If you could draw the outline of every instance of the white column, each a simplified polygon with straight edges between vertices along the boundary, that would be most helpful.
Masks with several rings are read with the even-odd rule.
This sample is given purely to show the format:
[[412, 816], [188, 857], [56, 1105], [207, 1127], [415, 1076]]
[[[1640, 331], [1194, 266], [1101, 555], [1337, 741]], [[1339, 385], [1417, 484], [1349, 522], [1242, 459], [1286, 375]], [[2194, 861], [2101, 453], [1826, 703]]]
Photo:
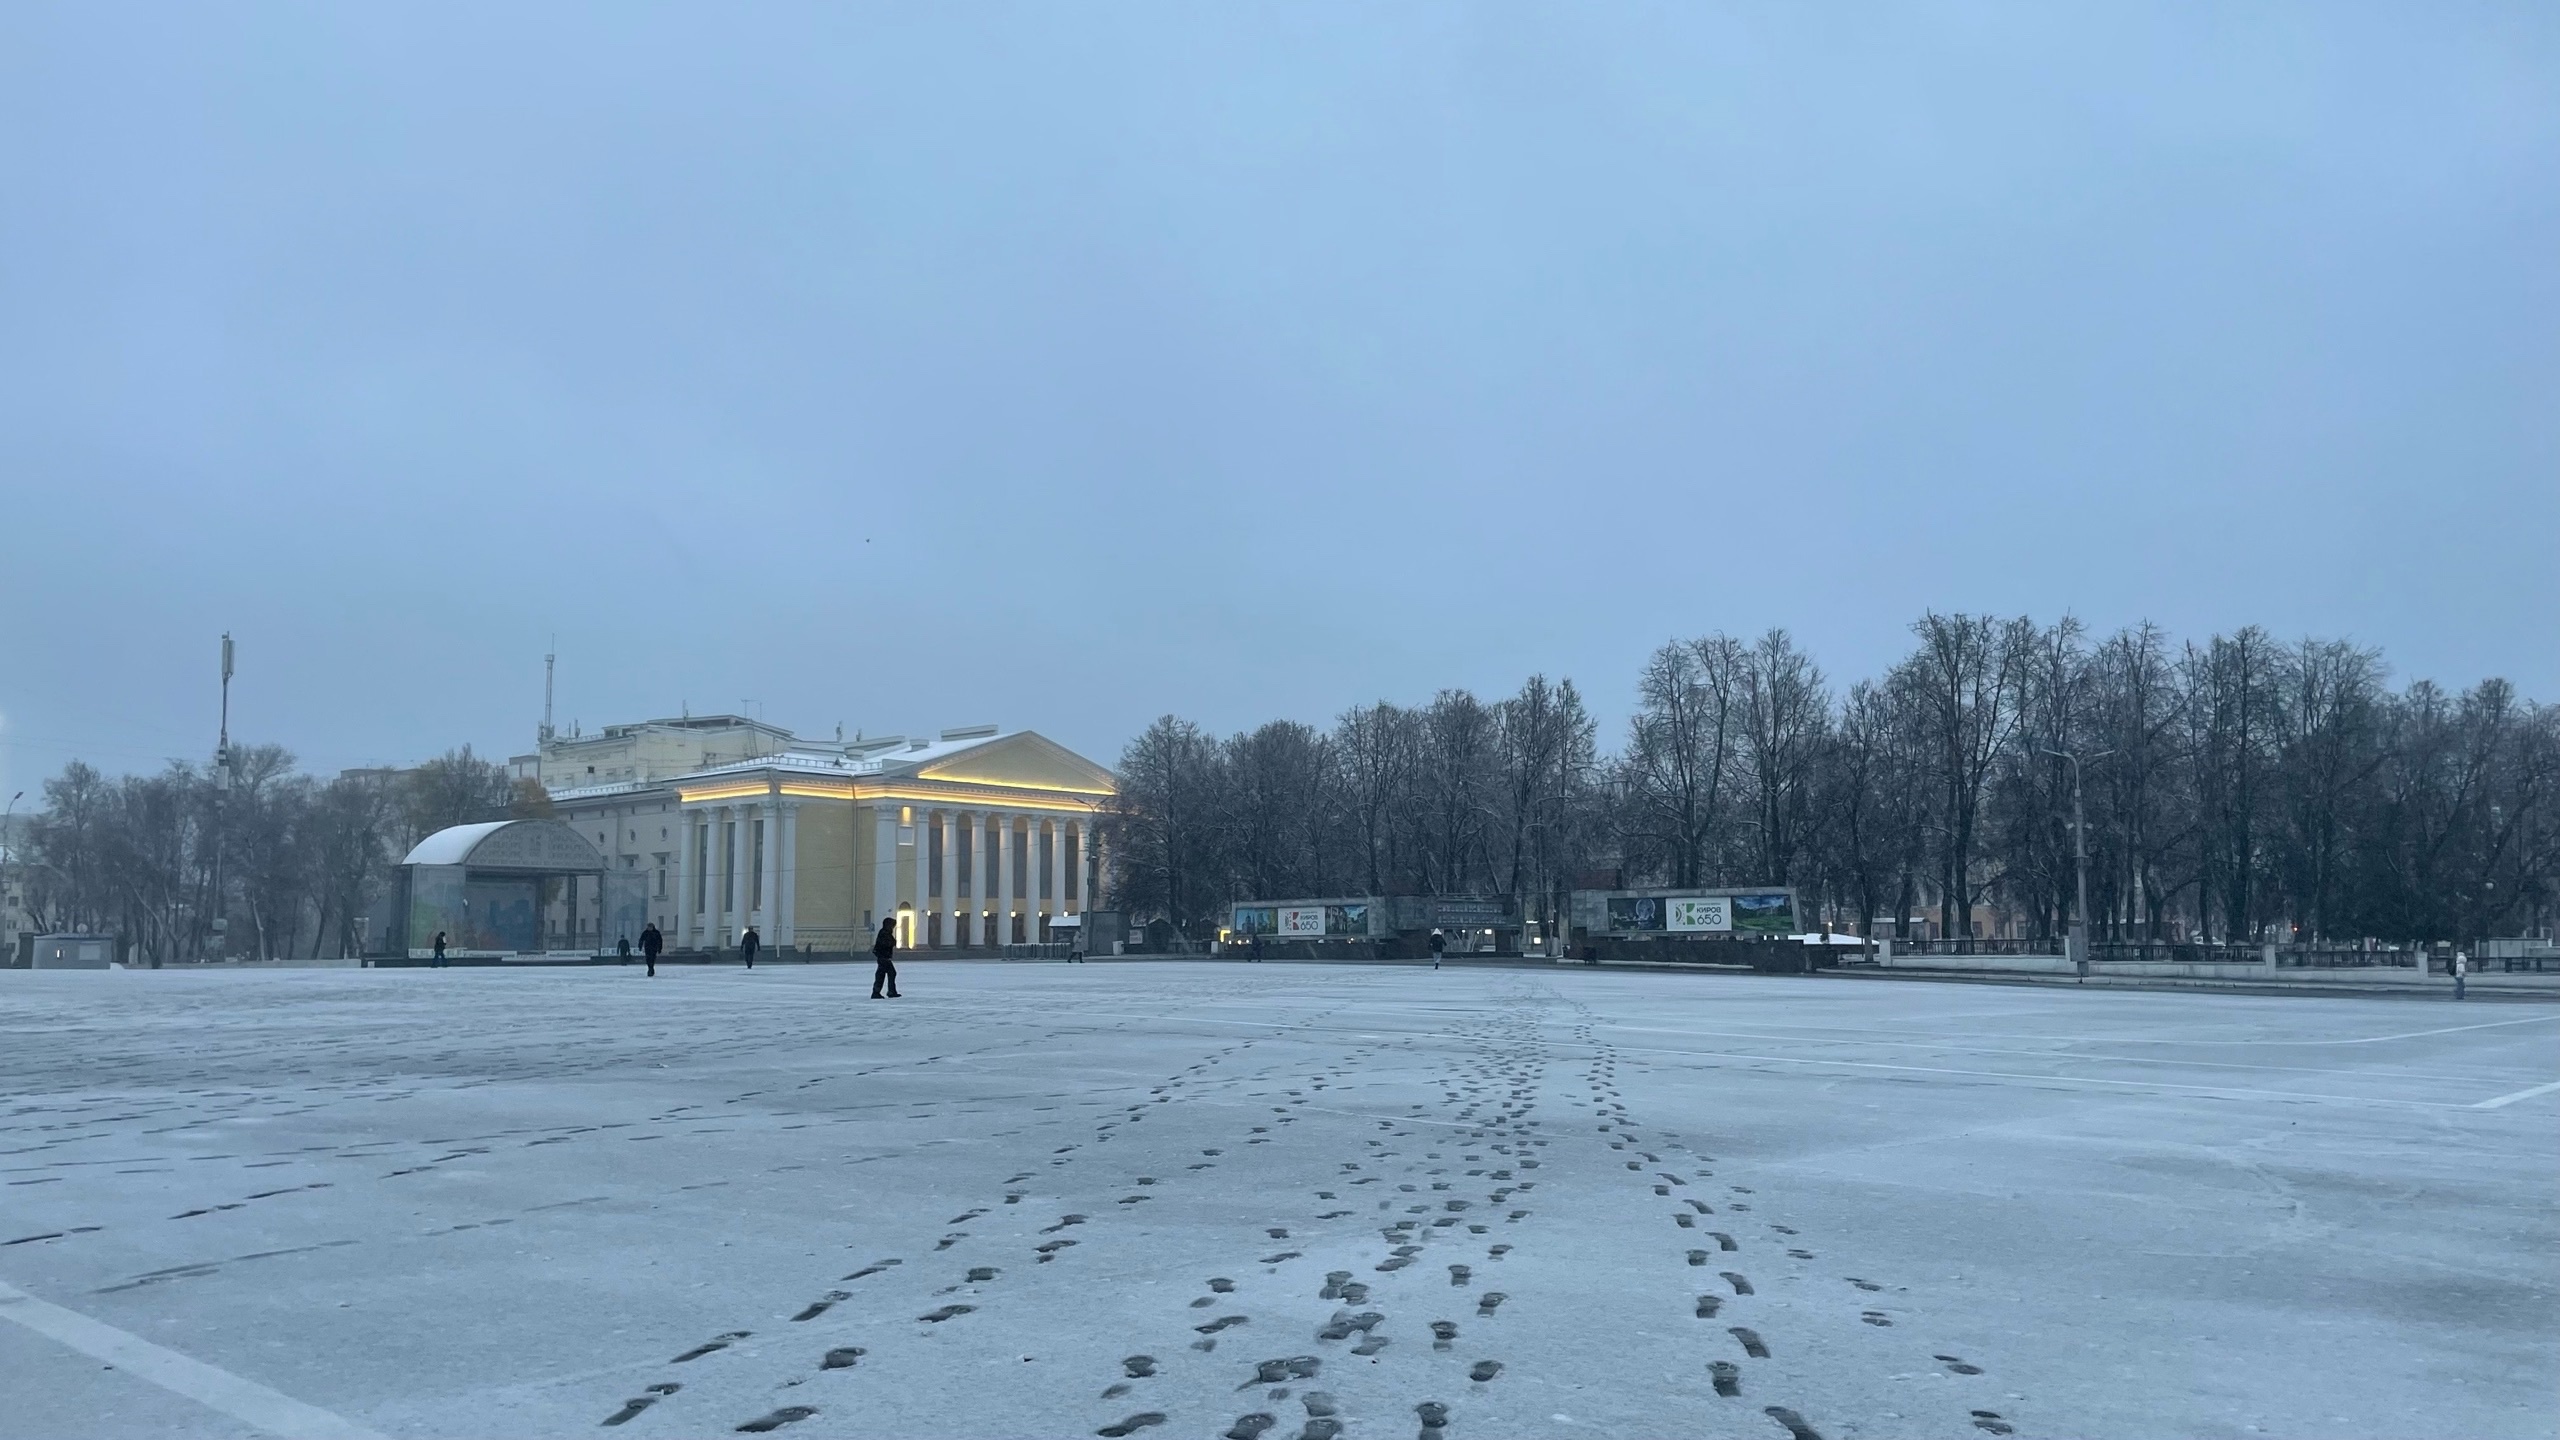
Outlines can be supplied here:
[[1069, 834], [1073, 837], [1075, 854], [1071, 878], [1075, 888], [1075, 901], [1071, 912], [1080, 915], [1091, 908], [1089, 886], [1091, 871], [1089, 849], [1091, 843], [1089, 830], [1081, 820], [1069, 824]]
[[726, 826], [725, 869], [721, 898], [724, 913], [720, 924], [716, 927], [712, 943], [719, 945], [734, 943], [736, 932], [744, 926], [742, 913], [750, 898], [742, 893], [745, 881], [744, 847], [746, 843], [746, 813], [744, 806], [722, 806]]
[[778, 870], [778, 913], [773, 922], [775, 943], [781, 945], [796, 944], [796, 902], [797, 836], [800, 803], [786, 801], [780, 805], [779, 848], [769, 846], [768, 863]]
[[914, 852], [914, 868], [911, 890], [913, 896], [915, 943], [922, 946], [929, 932], [928, 927], [933, 905], [932, 848], [932, 812], [924, 807], [915, 807], [911, 830]]
[[1035, 813], [1024, 817], [1020, 869], [1026, 941], [1037, 944], [1040, 939], [1040, 922], [1042, 910], [1042, 867], [1040, 851], [1041, 818]]
[[929, 848], [926, 838], [925, 817], [921, 811], [910, 808], [903, 813], [913, 815], [913, 821], [899, 825], [900, 846], [913, 850], [911, 869], [906, 880], [899, 886], [902, 901], [910, 915], [911, 935], [900, 940], [902, 948], [911, 946], [912, 939], [920, 938], [928, 903], [926, 896], [930, 884], [929, 867]]
[[1013, 831], [1013, 815], [997, 811], [991, 816], [994, 842], [992, 858], [994, 867], [997, 898], [994, 906], [995, 944], [1002, 945], [1013, 942], [1011, 918], [1015, 901], [1018, 844]]
[[693, 815], [679, 804], [676, 811], [674, 833], [677, 843], [675, 891], [672, 897], [675, 933], [666, 938], [673, 949], [690, 948], [694, 919], [692, 911], [694, 859]]
[[945, 810], [939, 813], [942, 840], [943, 892], [942, 921], [938, 936], [944, 946], [955, 946], [965, 942], [965, 932], [961, 929], [960, 902], [957, 862], [957, 828], [956, 811]]
[[[874, 934], [881, 921], [894, 916], [896, 897], [896, 808], [883, 801], [875, 801], [872, 807], [874, 818], [874, 856], [870, 926]], [[862, 937], [866, 946], [869, 937]]]
[[1036, 942], [1039, 895], [1037, 844], [1038, 819], [1031, 816], [1016, 816], [1011, 819], [1020, 823], [1019, 831], [1008, 827], [1014, 843], [1013, 883], [1023, 920], [1023, 931], [1026, 942]]
[[[757, 908], [760, 931], [778, 931], [781, 885], [781, 807], [778, 797], [770, 796], [756, 811], [763, 822], [762, 863]], [[764, 939], [774, 941], [775, 936], [765, 934]]]
[[993, 925], [987, 913], [993, 906], [993, 889], [990, 869], [992, 818], [991, 812], [979, 811], [970, 815], [970, 838], [968, 847], [971, 859], [970, 902], [968, 916], [968, 931], [974, 946], [982, 947], [993, 943]]
[[1053, 920], [1066, 915], [1066, 828], [1064, 819], [1052, 820], [1050, 833], [1049, 878], [1049, 912]]
[[968, 876], [965, 886], [960, 878], [959, 859], [951, 860], [954, 921], [954, 944], [965, 947], [976, 946], [979, 929], [977, 896], [983, 887], [982, 868], [976, 857], [980, 835], [978, 821], [974, 813], [954, 811], [947, 820], [952, 843], [958, 847], [954, 854], [967, 859]]

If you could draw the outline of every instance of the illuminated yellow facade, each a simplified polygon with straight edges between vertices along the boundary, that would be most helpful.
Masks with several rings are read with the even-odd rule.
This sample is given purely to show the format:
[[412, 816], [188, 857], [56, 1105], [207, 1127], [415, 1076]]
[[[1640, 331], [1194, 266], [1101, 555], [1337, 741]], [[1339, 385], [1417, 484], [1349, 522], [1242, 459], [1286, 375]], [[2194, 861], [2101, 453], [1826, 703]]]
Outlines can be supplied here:
[[[675, 950], [727, 948], [752, 924], [766, 944], [835, 952], [866, 950], [882, 918], [896, 918], [902, 946], [928, 950], [977, 949], [1047, 938], [1052, 921], [1082, 912], [1095, 863], [1095, 819], [1114, 794], [1111, 772], [1032, 732], [995, 733], [952, 733], [937, 741], [856, 742], [842, 749], [797, 749], [671, 779], [651, 789], [672, 792], [675, 812], [672, 893], [652, 903]], [[554, 798], [564, 811], [616, 798], [574, 792]]]

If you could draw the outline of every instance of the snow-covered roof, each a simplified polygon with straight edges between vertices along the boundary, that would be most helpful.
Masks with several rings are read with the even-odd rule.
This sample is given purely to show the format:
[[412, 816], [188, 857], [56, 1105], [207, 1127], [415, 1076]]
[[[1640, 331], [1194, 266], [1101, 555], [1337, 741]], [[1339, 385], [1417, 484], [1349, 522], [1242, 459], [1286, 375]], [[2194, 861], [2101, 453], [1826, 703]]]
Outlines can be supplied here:
[[549, 789], [545, 793], [555, 801], [592, 799], [617, 795], [671, 789], [674, 783], [672, 778], [667, 779], [619, 781], [586, 786]]
[[513, 822], [495, 821], [449, 827], [431, 834], [417, 843], [403, 860], [403, 864], [430, 865], [462, 865], [473, 848], [482, 840]]
[[933, 741], [929, 743], [850, 753], [829, 748], [822, 750], [796, 749], [707, 768], [685, 778], [694, 778], [769, 770], [779, 770], [836, 775], [875, 776], [904, 773], [1007, 738], [1003, 735], [984, 734], [957, 739]]
[[476, 870], [553, 874], [593, 872], [605, 868], [601, 852], [568, 825], [554, 818], [528, 818], [455, 826], [430, 835], [416, 845], [402, 863], [425, 866], [467, 866]]

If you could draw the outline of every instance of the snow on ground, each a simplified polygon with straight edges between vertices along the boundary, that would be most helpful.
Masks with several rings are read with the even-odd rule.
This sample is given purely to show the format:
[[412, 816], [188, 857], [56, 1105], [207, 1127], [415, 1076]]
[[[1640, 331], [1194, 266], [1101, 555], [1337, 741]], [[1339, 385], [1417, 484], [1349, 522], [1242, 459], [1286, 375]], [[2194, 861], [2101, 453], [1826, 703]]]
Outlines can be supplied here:
[[2560, 1423], [2560, 1092], [2560, 1008], [2383, 1000], [2140, 993], [1537, 969], [1149, 963], [1066, 966], [915, 962], [901, 1001], [869, 1002], [867, 968], [329, 971], [0, 974], [0, 1321], [0, 1435], [714, 1435], [1404, 1437], [2549, 1436]]

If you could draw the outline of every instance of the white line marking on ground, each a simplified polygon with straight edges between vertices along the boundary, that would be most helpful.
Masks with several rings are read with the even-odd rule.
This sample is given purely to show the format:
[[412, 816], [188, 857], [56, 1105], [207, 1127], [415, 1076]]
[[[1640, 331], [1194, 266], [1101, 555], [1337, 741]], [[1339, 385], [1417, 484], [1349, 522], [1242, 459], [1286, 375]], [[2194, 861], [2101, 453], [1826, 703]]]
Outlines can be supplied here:
[[2111, 1043], [2283, 1045], [2346, 1045], [2379, 1043], [2519, 1025], [2560, 1021], [2560, 1013], [2385, 1035], [2329, 1040], [2243, 1039], [2222, 1040], [2210, 1039], [2182, 1039], [2148, 1040], [2125, 1038]]
[[[2023, 1032], [1997, 1032], [1979, 1038], [2018, 1041], [2044, 1041], [2070, 1044], [2215, 1045], [2284, 1046], [2369, 1044], [2517, 1025], [2560, 1021], [2560, 1013], [2509, 1020], [2386, 1035], [2332, 1039], [2284, 1039], [2249, 1037], [2226, 1038], [2199, 1036], [2160, 1037], [2094, 1034], [2061, 1035]], [[1910, 1036], [1922, 1040], [1929, 1034], [1891, 1026], [1880, 1026], [1863, 1033], [1887, 1037]], [[1832, 1033], [1820, 1027], [1807, 1026], [1808, 1035], [1787, 1038], [1812, 1038]]]
[[2156, 1091], [2171, 1090], [2235, 1098], [2267, 1098], [2287, 1100], [2378, 1105], [2411, 1108], [2478, 1108], [2458, 1103], [2231, 1087], [2204, 1086], [2145, 1080], [2115, 1080], [2065, 1075], [2045, 1075], [1851, 1061], [1838, 1059], [1785, 1057], [1659, 1047], [1618, 1046], [1621, 1053], [1648, 1053], [1706, 1058], [1723, 1058], [1786, 1064], [1895, 1071], [2031, 1081], [2041, 1084], [2086, 1085]]
[[2554, 1081], [2514, 1092], [2477, 1103], [2472, 1108], [2485, 1110], [2501, 1108], [2517, 1102], [2560, 1090], [2560, 1081]]
[[[2359, 1075], [2390, 1074], [2393, 1078], [2469, 1083], [2499, 1077], [2438, 1075], [2398, 1070], [2379, 1072], [2369, 1069], [2251, 1064], [2247, 1062], [2108, 1055], [2088, 1052], [2007, 1049], [1952, 1041], [1936, 1041], [1917, 1038], [1865, 1039], [1842, 1036], [1729, 1031], [1616, 1025], [1609, 1028], [1622, 1032], [1690, 1036], [1701, 1038], [1735, 1038], [1809, 1045], [1852, 1045], [2059, 1060], [2098, 1061], [2129, 1065], [2154, 1065], [2309, 1074]], [[2112, 1041], [2088, 1041], [2089, 1045], [2117, 1043]]]
[[65, 1346], [284, 1440], [388, 1440], [379, 1432], [88, 1317], [38, 1299], [0, 1281], [0, 1316]]

